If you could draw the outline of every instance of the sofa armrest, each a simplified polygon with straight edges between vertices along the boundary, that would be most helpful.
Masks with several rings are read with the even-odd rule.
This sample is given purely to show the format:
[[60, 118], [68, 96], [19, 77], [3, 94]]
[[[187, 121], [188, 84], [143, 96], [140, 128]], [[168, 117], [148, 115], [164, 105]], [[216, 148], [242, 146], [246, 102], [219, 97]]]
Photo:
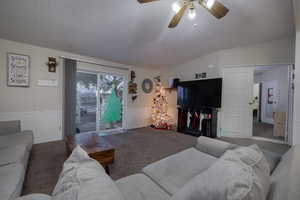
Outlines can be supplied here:
[[26, 196], [21, 196], [15, 199], [16, 200], [50, 200], [53, 198], [50, 196], [45, 194], [41, 194], [37, 193], [36, 194], [24, 195]]
[[19, 132], [21, 131], [21, 127], [20, 122], [19, 120], [16, 120], [12, 121], [0, 121], [0, 135], [5, 135], [13, 133]]
[[226, 151], [232, 149], [234, 149], [239, 146], [238, 145], [215, 139], [207, 138], [209, 137], [200, 136], [197, 140], [196, 149], [197, 149], [202, 152], [209, 154], [215, 157], [221, 157]]

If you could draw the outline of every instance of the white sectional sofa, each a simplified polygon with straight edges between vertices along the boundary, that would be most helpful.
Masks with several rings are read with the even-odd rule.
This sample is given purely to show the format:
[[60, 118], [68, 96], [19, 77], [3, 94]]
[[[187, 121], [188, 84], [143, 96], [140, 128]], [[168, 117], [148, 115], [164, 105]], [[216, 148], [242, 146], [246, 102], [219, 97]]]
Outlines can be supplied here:
[[2, 121], [0, 124], [0, 200], [12, 200], [21, 195], [22, 188], [26, 172], [28, 162], [31, 150], [33, 143], [33, 135], [32, 131], [21, 131], [20, 125], [20, 121]]
[[[197, 189], [197, 186], [190, 184], [195, 178], [204, 175], [229, 153], [228, 149], [237, 149], [236, 145], [209, 138], [199, 137], [198, 144], [195, 148], [190, 148], [149, 165], [144, 168], [141, 173], [129, 176], [118, 180], [114, 182], [105, 174], [102, 167], [95, 168], [85, 154], [82, 159], [75, 151], [66, 162], [52, 197], [40, 194], [21, 197], [19, 200], [59, 200], [71, 199], [82, 200], [176, 200], [176, 194], [183, 189], [188, 192], [191, 185], [191, 190]], [[270, 185], [266, 189], [267, 200], [300, 200], [300, 146], [294, 146], [280, 158], [271, 154], [265, 153], [264, 159], [268, 169], [267, 174]], [[180, 200], [194, 200], [223, 199], [218, 198], [191, 196], [191, 198], [185, 198]], [[200, 179], [202, 186], [206, 184], [211, 186], [211, 183], [215, 178], [206, 177], [205, 179]], [[227, 175], [226, 173], [222, 174], [224, 169], [221, 169], [215, 173], [219, 176], [221, 182], [223, 176]], [[270, 168], [274, 168], [271, 174]], [[232, 199], [241, 200], [238, 197]]]

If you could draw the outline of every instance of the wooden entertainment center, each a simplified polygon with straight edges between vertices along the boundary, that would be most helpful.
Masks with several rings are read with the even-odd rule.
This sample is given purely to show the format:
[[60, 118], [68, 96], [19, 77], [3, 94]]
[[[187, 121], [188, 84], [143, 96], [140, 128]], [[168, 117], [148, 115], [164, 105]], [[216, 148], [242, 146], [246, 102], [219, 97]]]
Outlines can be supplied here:
[[221, 77], [216, 79], [206, 79], [193, 81], [189, 81], [179, 82], [177, 86], [177, 94], [178, 116], [178, 120], [177, 131], [183, 133], [195, 136], [205, 136], [213, 138], [217, 137], [218, 115], [218, 110], [221, 106], [222, 88], [222, 81]]

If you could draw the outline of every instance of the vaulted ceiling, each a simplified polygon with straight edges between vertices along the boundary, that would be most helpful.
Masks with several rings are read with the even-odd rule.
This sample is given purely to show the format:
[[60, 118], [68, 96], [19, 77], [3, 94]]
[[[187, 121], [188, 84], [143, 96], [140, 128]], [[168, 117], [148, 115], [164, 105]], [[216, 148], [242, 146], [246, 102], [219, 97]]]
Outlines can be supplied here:
[[197, 4], [197, 14], [196, 19], [192, 21], [185, 15], [176, 29], [167, 29], [168, 24], [174, 13], [171, 8], [171, 4], [176, 0], [164, 0], [142, 5], [135, 0], [12, 0], [1, 0], [0, 5], [0, 38], [8, 39], [45, 47], [57, 49], [109, 60], [125, 64], [144, 67], [154, 67], [158, 68], [177, 65], [210, 52], [221, 49], [273, 40], [294, 35], [294, 29], [292, 0], [219, 0], [231, 11], [223, 19], [217, 20]]

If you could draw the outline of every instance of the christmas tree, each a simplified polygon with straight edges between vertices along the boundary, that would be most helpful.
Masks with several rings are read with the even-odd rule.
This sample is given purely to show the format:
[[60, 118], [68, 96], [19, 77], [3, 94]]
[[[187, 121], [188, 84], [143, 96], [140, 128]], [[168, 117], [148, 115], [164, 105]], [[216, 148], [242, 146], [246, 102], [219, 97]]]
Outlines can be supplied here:
[[163, 87], [160, 80], [160, 77], [156, 77], [155, 80], [156, 84], [155, 89], [155, 95], [153, 99], [152, 114], [152, 124], [155, 128], [164, 129], [170, 129], [171, 127], [172, 120], [170, 116], [167, 114], [168, 108], [168, 104], [167, 99], [164, 88]]
[[105, 106], [104, 113], [102, 119], [105, 122], [109, 123], [116, 122], [120, 120], [121, 120], [121, 114], [122, 104], [120, 99], [116, 94], [115, 89], [113, 89], [111, 94], [107, 101], [107, 102]]

